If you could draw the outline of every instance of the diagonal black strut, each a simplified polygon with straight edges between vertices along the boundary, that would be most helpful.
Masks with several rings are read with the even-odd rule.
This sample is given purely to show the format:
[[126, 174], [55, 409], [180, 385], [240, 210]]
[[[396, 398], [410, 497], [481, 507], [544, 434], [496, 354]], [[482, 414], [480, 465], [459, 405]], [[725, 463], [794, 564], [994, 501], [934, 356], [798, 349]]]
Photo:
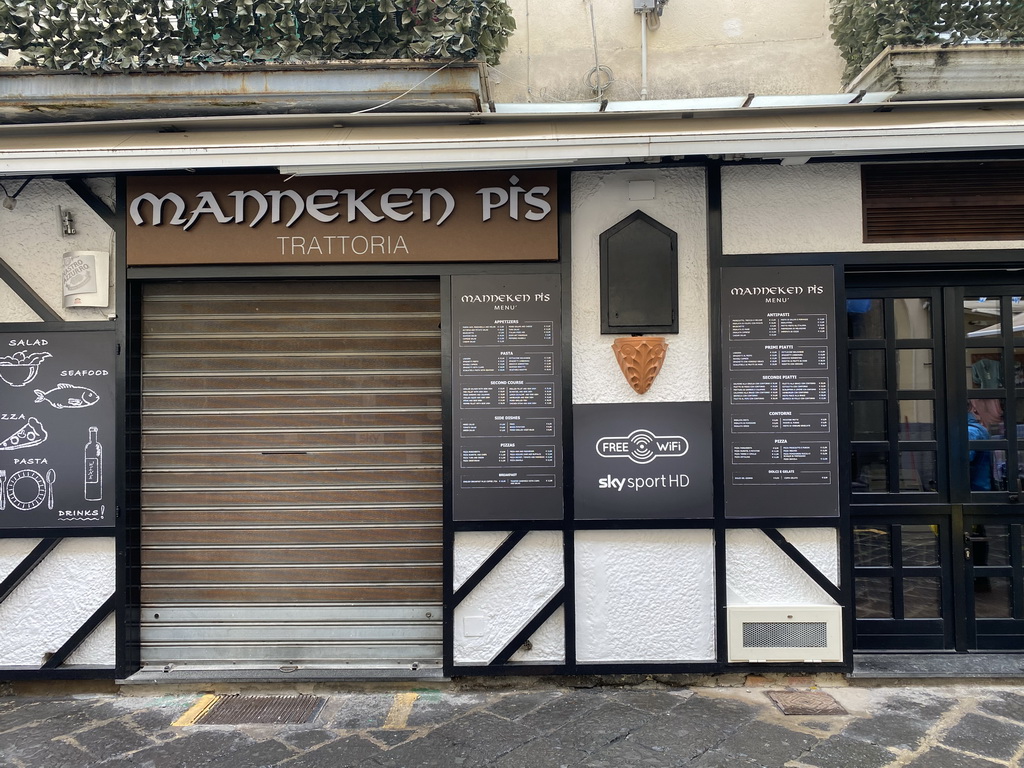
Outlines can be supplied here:
[[494, 569], [504, 558], [526, 535], [526, 530], [511, 533], [502, 543], [466, 581], [454, 594], [452, 600], [452, 608], [460, 604]]
[[772, 528], [763, 528], [763, 533], [772, 541], [822, 589], [832, 599], [839, 605], [843, 602], [841, 589], [830, 580], [794, 546], [788, 541], [778, 529]]
[[105, 619], [115, 610], [115, 596], [111, 595], [63, 645], [42, 665], [41, 669], [55, 669], [64, 663], [67, 659], [98, 626]]
[[491, 665], [498, 665], [507, 663], [515, 653], [554, 613], [560, 607], [564, 604], [564, 596], [565, 590], [563, 586], [545, 605], [503, 649], [492, 661]]

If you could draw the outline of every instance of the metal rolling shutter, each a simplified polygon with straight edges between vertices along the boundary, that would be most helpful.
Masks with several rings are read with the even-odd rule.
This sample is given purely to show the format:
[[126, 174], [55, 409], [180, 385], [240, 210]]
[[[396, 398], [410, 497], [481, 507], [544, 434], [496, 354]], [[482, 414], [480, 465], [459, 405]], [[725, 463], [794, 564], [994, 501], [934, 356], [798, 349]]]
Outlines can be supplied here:
[[442, 502], [439, 295], [437, 281], [318, 281], [314, 282], [172, 283], [146, 287], [143, 303], [141, 529], [142, 554], [142, 659], [146, 665], [340, 666], [385, 668], [438, 665], [441, 657]]

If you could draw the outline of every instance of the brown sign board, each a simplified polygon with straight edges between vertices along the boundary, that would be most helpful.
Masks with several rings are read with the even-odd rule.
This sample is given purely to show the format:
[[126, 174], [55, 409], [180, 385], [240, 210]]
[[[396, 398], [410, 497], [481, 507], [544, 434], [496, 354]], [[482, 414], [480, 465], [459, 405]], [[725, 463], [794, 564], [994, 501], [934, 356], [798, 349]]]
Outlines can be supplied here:
[[507, 261], [557, 261], [557, 185], [554, 171], [505, 171], [495, 172], [360, 176], [285, 177], [276, 175], [133, 177], [128, 180], [127, 261], [132, 266], [160, 265], [298, 263], [395, 263]]

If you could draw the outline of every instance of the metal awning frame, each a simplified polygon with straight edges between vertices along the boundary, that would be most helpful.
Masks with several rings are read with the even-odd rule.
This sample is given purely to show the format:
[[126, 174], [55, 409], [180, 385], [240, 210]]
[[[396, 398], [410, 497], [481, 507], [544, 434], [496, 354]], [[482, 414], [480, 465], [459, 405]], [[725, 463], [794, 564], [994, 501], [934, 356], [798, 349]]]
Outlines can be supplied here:
[[463, 114], [353, 114], [276, 115], [0, 126], [0, 177], [79, 174], [158, 173], [186, 170], [224, 171], [249, 168], [278, 168], [284, 175], [305, 175], [435, 171], [530, 167], [589, 167], [648, 162], [720, 160], [776, 161], [787, 165], [816, 160], [842, 160], [868, 156], [909, 156], [926, 153], [1013, 153], [1024, 150], [1024, 99], [886, 103], [875, 100], [838, 104], [813, 103], [806, 98], [803, 104], [692, 109], [693, 101], [659, 102], [654, 109], [563, 112], [519, 109]]

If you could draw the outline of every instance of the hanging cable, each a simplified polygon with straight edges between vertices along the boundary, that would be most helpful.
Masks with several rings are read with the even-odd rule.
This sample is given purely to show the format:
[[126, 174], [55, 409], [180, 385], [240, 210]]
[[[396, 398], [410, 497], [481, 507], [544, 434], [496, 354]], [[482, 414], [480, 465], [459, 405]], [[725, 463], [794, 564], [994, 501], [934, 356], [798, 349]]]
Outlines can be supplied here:
[[584, 84], [595, 92], [595, 100], [604, 101], [604, 93], [614, 81], [613, 72], [609, 67], [601, 65], [599, 61], [599, 51], [596, 32], [596, 21], [593, 0], [589, 0], [589, 5], [594, 55], [594, 67], [589, 70], [584, 77]]
[[380, 104], [350, 113], [354, 115], [368, 113], [385, 107], [399, 100], [410, 93], [416, 88], [448, 67], [455, 59], [451, 59], [442, 66], [435, 70], [402, 93]]
[[648, 50], [647, 35], [649, 26], [650, 11], [646, 9], [643, 13], [643, 17], [641, 29], [641, 84], [640, 99], [645, 101], [648, 97]]
[[3, 197], [2, 204], [5, 209], [9, 210], [13, 210], [16, 205], [17, 198], [30, 182], [33, 178], [29, 178], [24, 180], [23, 182], [13, 194], [9, 193], [6, 187], [0, 182], [0, 188], [3, 192]]

